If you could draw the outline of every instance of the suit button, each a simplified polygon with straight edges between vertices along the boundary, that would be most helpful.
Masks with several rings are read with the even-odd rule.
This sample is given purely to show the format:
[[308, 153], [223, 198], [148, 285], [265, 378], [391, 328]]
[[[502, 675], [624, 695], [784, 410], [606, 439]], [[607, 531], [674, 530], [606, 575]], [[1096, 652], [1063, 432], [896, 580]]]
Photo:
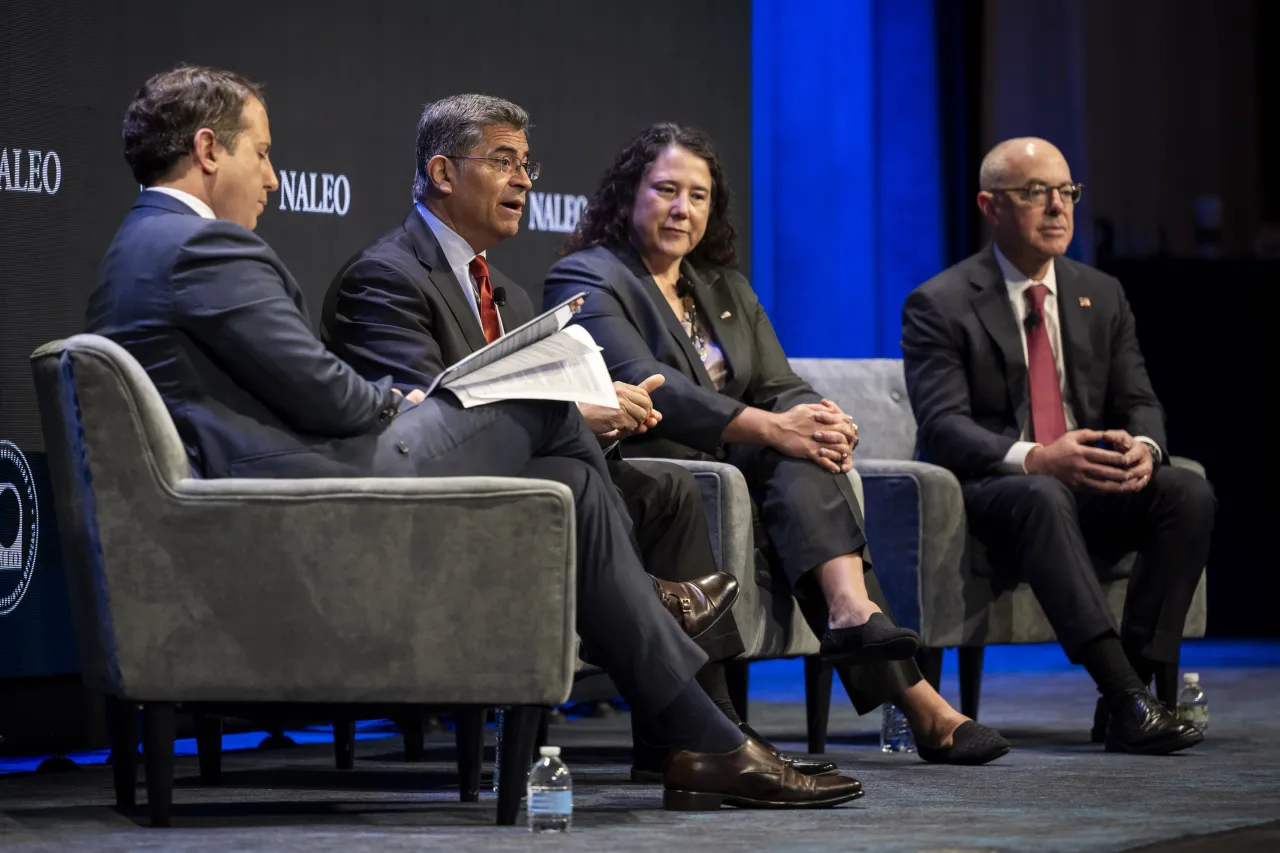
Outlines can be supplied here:
[[396, 446], [398, 451], [403, 454], [408, 454], [409, 450], [409, 447], [404, 441], [399, 441]]
[[902, 393], [896, 390], [890, 391], [890, 396], [893, 401], [898, 402], [902, 400]]

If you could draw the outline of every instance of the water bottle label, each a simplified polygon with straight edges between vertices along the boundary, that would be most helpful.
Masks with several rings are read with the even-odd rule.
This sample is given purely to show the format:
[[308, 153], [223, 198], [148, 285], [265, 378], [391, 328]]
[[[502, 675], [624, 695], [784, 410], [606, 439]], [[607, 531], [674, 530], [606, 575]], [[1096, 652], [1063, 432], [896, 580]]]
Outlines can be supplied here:
[[1183, 705], [1178, 707], [1177, 712], [1177, 716], [1180, 721], [1193, 725], [1207, 725], [1208, 721], [1208, 710], [1207, 706], [1199, 705]]
[[562, 791], [537, 791], [529, 793], [528, 804], [528, 813], [533, 814], [570, 815], [572, 811], [572, 790]]

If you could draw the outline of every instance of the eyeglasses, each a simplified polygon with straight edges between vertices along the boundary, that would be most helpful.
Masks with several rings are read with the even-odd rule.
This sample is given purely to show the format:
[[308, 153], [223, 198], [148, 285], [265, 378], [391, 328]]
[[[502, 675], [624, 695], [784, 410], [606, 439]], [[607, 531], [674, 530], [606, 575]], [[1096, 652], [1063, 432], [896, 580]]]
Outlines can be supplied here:
[[519, 162], [509, 157], [483, 157], [456, 155], [448, 155], [452, 159], [475, 160], [495, 162], [499, 171], [508, 175], [515, 175], [518, 169], [522, 168], [531, 182], [537, 180], [540, 174], [541, 163], [528, 160]]
[[1009, 188], [993, 188], [986, 191], [993, 192], [1005, 192], [1014, 194], [1024, 202], [1034, 205], [1044, 204], [1050, 197], [1050, 190], [1057, 190], [1063, 204], [1073, 204], [1078, 203], [1082, 195], [1084, 185], [1080, 183], [1068, 183], [1053, 187], [1037, 182], [1033, 182], [1023, 187]]

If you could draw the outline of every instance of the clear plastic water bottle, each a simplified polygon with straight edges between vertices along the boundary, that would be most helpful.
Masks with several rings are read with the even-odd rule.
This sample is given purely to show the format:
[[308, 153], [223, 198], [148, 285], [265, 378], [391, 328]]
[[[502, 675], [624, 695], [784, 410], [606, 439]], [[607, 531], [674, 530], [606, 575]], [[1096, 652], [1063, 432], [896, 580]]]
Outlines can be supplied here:
[[504, 708], [498, 707], [494, 710], [495, 730], [495, 745], [493, 779], [493, 785], [492, 789], [495, 794], [499, 793], [501, 757], [503, 734]]
[[567, 832], [570, 828], [572, 817], [572, 783], [569, 768], [559, 759], [560, 747], [544, 746], [540, 748], [541, 758], [530, 771], [527, 788], [528, 796], [527, 812], [529, 829], [534, 832]]
[[1188, 672], [1183, 675], [1184, 685], [1177, 696], [1177, 716], [1180, 721], [1190, 724], [1198, 731], [1202, 733], [1206, 731], [1209, 721], [1209, 711], [1207, 698], [1199, 683], [1199, 674], [1194, 672]]
[[882, 752], [887, 753], [901, 752], [914, 753], [916, 749], [912, 732], [903, 712], [891, 703], [885, 703], [882, 707], [882, 722], [880, 742]]

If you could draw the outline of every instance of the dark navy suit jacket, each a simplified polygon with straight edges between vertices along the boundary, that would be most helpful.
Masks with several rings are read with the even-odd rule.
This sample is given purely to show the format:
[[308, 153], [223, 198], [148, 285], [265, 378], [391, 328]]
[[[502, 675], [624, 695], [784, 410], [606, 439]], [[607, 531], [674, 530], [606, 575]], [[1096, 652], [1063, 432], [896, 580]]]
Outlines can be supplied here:
[[[902, 345], [907, 386], [918, 426], [919, 456], [953, 471], [961, 480], [1000, 474], [1000, 464], [1027, 424], [1030, 398], [1028, 372], [1017, 321], [992, 245], [936, 276], [913, 291], [904, 303]], [[1118, 279], [1061, 256], [1054, 260], [1067, 395], [1079, 429], [1121, 429], [1153, 439], [1161, 448], [1163, 462], [1168, 458], [1163, 410], [1151, 386], [1136, 335], [1134, 318]]]
[[87, 331], [109, 337], [126, 348], [148, 372], [173, 417], [194, 470], [199, 476], [298, 477], [367, 475], [379, 435], [396, 414], [400, 400], [392, 392], [390, 379], [369, 382], [323, 346], [312, 332], [300, 288], [274, 252], [254, 233], [232, 222], [204, 219], [181, 201], [161, 193], [144, 191], [118, 230], [101, 265], [98, 285], [88, 300]]

